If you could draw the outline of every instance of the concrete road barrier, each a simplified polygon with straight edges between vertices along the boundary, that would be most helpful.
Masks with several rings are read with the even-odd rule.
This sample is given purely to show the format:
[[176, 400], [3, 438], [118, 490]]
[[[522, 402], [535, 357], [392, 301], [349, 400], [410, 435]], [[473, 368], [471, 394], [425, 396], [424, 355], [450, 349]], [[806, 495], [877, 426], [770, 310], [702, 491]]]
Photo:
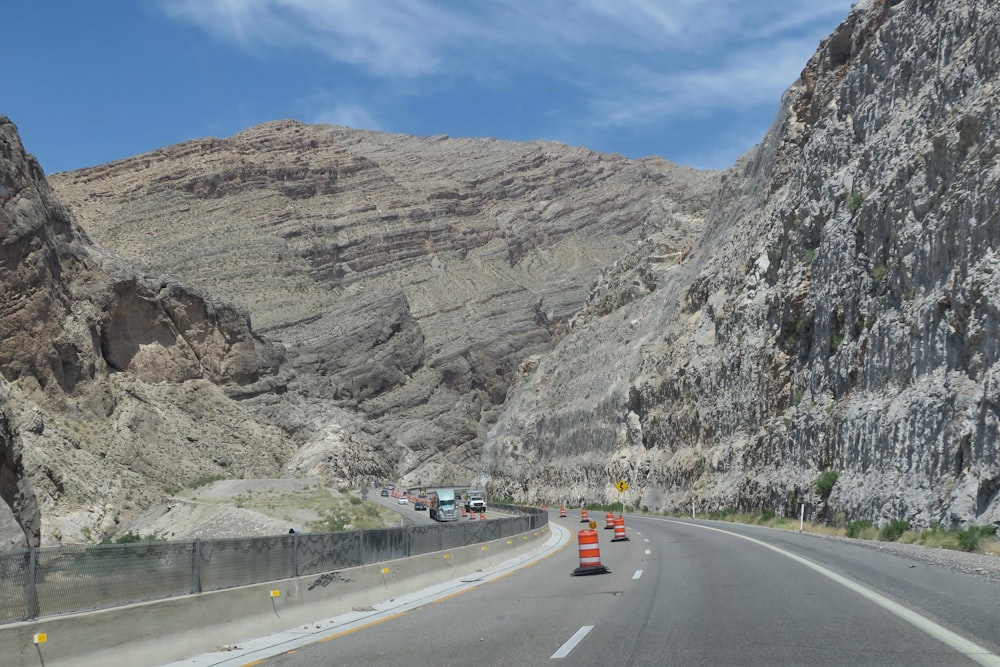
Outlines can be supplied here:
[[289, 579], [78, 614], [74, 614], [0, 626], [0, 651], [5, 667], [107, 667], [111, 665], [161, 665], [296, 627], [374, 604], [498, 565], [530, 548], [550, 534], [548, 525], [534, 531], [488, 542], [402, 559]]

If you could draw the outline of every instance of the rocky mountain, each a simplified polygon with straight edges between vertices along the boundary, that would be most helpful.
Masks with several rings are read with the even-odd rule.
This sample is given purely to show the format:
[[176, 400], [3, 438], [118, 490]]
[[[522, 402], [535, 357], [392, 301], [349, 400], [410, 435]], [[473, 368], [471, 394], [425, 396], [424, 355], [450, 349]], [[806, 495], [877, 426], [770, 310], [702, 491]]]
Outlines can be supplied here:
[[96, 242], [155, 272], [178, 276], [204, 291], [219, 295], [249, 312], [257, 331], [284, 350], [281, 372], [227, 389], [227, 394], [294, 437], [300, 447], [287, 472], [353, 481], [401, 477], [409, 483], [468, 482], [479, 466], [483, 438], [502, 408], [510, 385], [519, 372], [549, 351], [584, 305], [602, 269], [641, 245], [669, 265], [698, 233], [718, 186], [718, 174], [679, 167], [658, 158], [632, 160], [552, 143], [517, 143], [483, 139], [421, 138], [281, 121], [249, 129], [231, 138], [196, 140], [107, 165], [51, 177], [52, 185]]
[[762, 141], [725, 174], [698, 172], [652, 158], [636, 161], [556, 144], [400, 136], [281, 120], [223, 139], [203, 139], [50, 179], [63, 208], [6, 120], [0, 126], [0, 236], [4, 250], [0, 361], [7, 406], [0, 423], [3, 464], [0, 490], [33, 540], [38, 503], [42, 541], [111, 535], [172, 485], [207, 476], [315, 476], [337, 482], [396, 476], [408, 483], [479, 480], [495, 495], [553, 502], [620, 499], [613, 483], [628, 480], [627, 502], [658, 508], [751, 509], [791, 513], [803, 502], [818, 516], [836, 521], [906, 519], [916, 524], [1000, 523], [1000, 449], [997, 444], [998, 178], [1000, 8], [990, 0], [862, 0], [808, 62]]
[[513, 391], [502, 416], [486, 440], [483, 474], [495, 492], [548, 500], [619, 499], [614, 480], [629, 480], [628, 501], [659, 508], [752, 509], [794, 512], [800, 500], [828, 519], [906, 519], [918, 525], [1000, 524], [999, 374], [997, 337], [1000, 300], [1000, 220], [996, 211], [1000, 189], [1000, 5], [990, 0], [870, 0], [857, 3], [846, 20], [821, 46], [783, 98], [780, 111], [765, 139], [728, 172], [703, 233], [682, 265], [652, 272], [650, 293], [638, 299], [620, 297], [621, 291], [650, 272], [639, 257], [606, 273], [598, 300], [615, 305], [581, 320]]
[[[228, 304], [208, 298], [175, 281], [141, 273], [93, 244], [52, 192], [36, 160], [24, 151], [13, 123], [0, 116], [0, 407], [0, 494], [11, 511], [0, 514], [4, 542], [37, 544], [42, 540], [112, 533], [121, 521], [162, 494], [162, 488], [222, 468], [230, 474], [275, 474], [295, 447], [284, 434], [225, 397], [220, 387], [252, 386], [277, 372], [283, 352], [252, 332], [245, 314]], [[20, 535], [10, 532], [11, 519], [20, 527]]]

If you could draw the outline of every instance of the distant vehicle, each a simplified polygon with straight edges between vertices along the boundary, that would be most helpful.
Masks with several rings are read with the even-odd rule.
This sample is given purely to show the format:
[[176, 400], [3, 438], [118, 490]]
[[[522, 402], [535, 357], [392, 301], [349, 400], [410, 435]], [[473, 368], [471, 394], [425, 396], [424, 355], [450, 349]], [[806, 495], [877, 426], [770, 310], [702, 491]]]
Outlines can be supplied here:
[[390, 484], [386, 487], [390, 490], [394, 490], [395, 489], [395, 485], [394, 484]]
[[379, 494], [383, 497], [388, 497], [389, 495], [389, 491], [387, 488], [383, 488]]
[[427, 507], [423, 500], [419, 500], [413, 504], [414, 510], [419, 511], [423, 511], [427, 510]]
[[480, 490], [469, 490], [466, 494], [465, 508], [467, 512], [475, 514], [483, 513], [487, 511], [487, 506], [484, 492]]
[[438, 521], [455, 521], [459, 519], [456, 503], [456, 498], [454, 489], [450, 488], [442, 488], [430, 492], [428, 495], [428, 500], [427, 504], [430, 517]]
[[408, 498], [404, 496], [397, 499], [397, 503], [401, 505], [409, 504], [408, 503]]

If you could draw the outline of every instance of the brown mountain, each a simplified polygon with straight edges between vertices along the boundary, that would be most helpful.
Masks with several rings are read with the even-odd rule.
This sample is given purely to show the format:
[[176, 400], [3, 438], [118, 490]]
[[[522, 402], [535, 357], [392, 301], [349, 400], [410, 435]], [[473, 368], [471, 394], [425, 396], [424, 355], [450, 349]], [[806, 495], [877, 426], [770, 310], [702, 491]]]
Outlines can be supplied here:
[[549, 351], [584, 304], [601, 270], [641, 243], [666, 256], [692, 241], [718, 185], [718, 175], [675, 166], [657, 157], [636, 161], [556, 144], [402, 136], [285, 121], [258, 126], [230, 138], [193, 141], [107, 165], [52, 177], [53, 185], [94, 239], [122, 256], [226, 298], [250, 313], [256, 329], [286, 352], [282, 373], [228, 392], [295, 437], [302, 447], [289, 470], [349, 480], [402, 477], [410, 482], [467, 481], [479, 467], [482, 438], [501, 408], [522, 363]]
[[[233, 474], [277, 472], [278, 452], [291, 449], [278, 430], [265, 424], [249, 429], [266, 432], [251, 442], [234, 430], [244, 421], [254, 422], [218, 389], [253, 385], [278, 371], [282, 352], [251, 332], [246, 316], [232, 306], [205, 297], [175, 281], [144, 275], [93, 244], [55, 197], [35, 159], [24, 151], [12, 122], [0, 116], [0, 240], [3, 262], [0, 272], [0, 447], [0, 493], [13, 512], [1, 514], [5, 540], [11, 539], [10, 517], [18, 523], [25, 542], [38, 545], [40, 539], [113, 530], [122, 517], [162, 495], [161, 486], [202, 474], [217, 460]], [[260, 455], [249, 452], [267, 441], [274, 451]], [[205, 448], [196, 444], [205, 437], [219, 438]], [[212, 403], [223, 403], [228, 407], [212, 411]]]

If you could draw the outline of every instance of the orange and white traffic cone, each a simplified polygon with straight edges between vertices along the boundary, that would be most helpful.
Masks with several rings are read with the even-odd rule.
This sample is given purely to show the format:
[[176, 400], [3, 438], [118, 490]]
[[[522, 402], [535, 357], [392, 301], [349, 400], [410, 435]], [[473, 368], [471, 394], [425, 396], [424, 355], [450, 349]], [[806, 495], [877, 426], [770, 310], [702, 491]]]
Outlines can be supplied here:
[[611, 572], [600, 563], [600, 555], [598, 535], [596, 531], [592, 529], [582, 529], [578, 532], [579, 554], [580, 565], [572, 572], [571, 576], [586, 575], [607, 573]]
[[480, 521], [485, 521], [486, 519], [486, 514], [487, 513], [483, 512], [479, 514], [479, 517]]
[[614, 542], [625, 541], [629, 541], [629, 537], [627, 537], [624, 522], [623, 516], [620, 516], [614, 519], [614, 538], [610, 541]]
[[567, 516], [566, 508], [561, 506], [559, 516], [561, 518], [566, 518]]
[[461, 516], [463, 517], [467, 516], [467, 511], [465, 507], [462, 507], [461, 510]]
[[581, 523], [589, 523], [588, 511], [586, 508], [582, 508], [581, 511]]
[[606, 522], [605, 529], [614, 529], [615, 523], [614, 514], [611, 512], [606, 512]]

